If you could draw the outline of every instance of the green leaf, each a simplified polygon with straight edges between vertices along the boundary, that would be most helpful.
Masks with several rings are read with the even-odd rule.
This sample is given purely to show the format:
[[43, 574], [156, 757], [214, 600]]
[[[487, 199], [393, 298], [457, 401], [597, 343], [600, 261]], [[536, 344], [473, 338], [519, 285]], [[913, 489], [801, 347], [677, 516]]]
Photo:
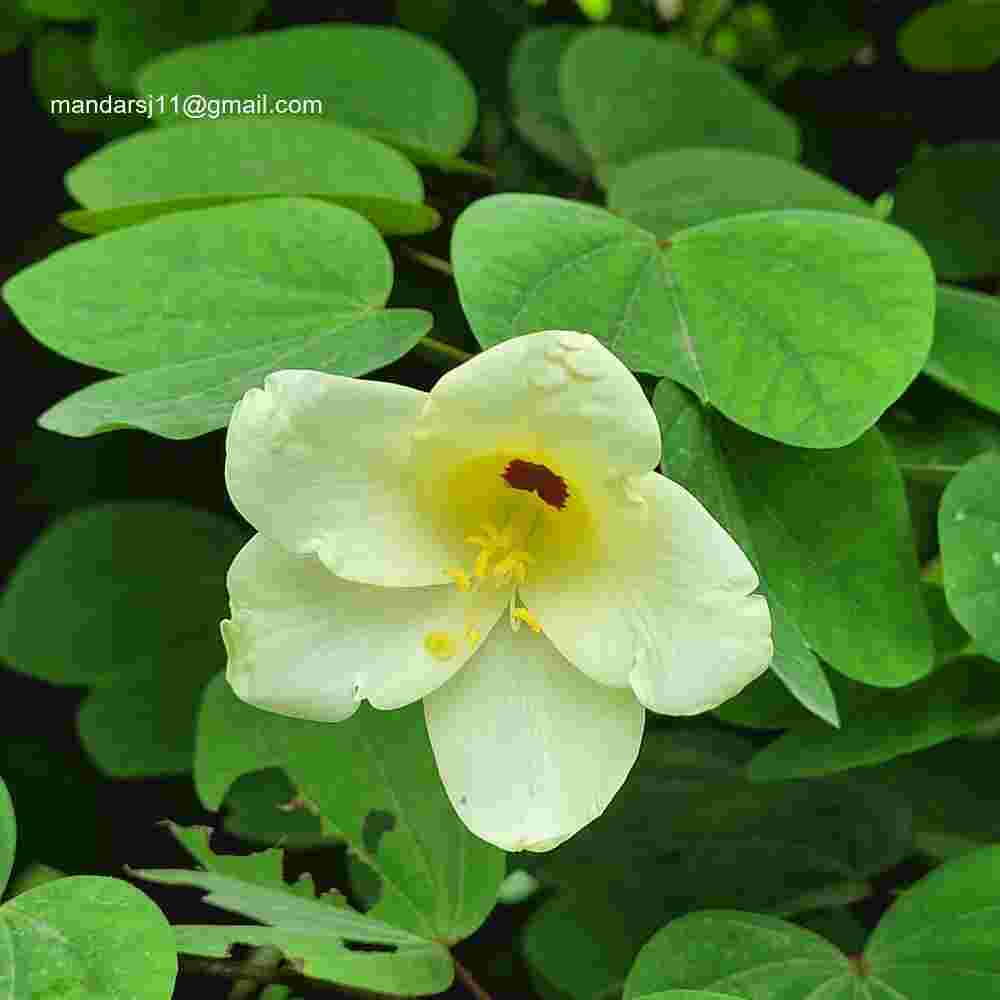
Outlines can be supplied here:
[[185, 771], [191, 766], [195, 710], [201, 688], [225, 659], [217, 624], [227, 611], [225, 571], [246, 535], [230, 521], [213, 514], [165, 503], [135, 502], [100, 506], [75, 512], [51, 524], [17, 565], [0, 608], [0, 654], [14, 668], [57, 684], [95, 685], [79, 712], [82, 741], [101, 768], [118, 777]]
[[[197, 196], [147, 202], [113, 208], [93, 210], [84, 209], [72, 210], [60, 214], [59, 221], [68, 228], [86, 235], [96, 235], [148, 221], [164, 215], [280, 196], [270, 195], [249, 195], [245, 196]], [[310, 194], [310, 198], [347, 208], [366, 218], [385, 235], [400, 236], [421, 235], [434, 229], [441, 223], [441, 217], [431, 205], [369, 195], [334, 195]]]
[[665, 240], [683, 229], [736, 215], [779, 209], [805, 209], [841, 212], [874, 219], [872, 205], [818, 174], [778, 157], [734, 149], [690, 148], [646, 155], [617, 170], [608, 191], [608, 208]]
[[[464, 73], [448, 54], [428, 40], [395, 28], [354, 25], [308, 25], [189, 48], [164, 56], [147, 65], [139, 75], [138, 90], [148, 96], [197, 93], [209, 99], [250, 99], [265, 91], [270, 100], [311, 98], [323, 101], [323, 114], [346, 125], [442, 154], [457, 154], [468, 142], [476, 123], [476, 96]], [[178, 117], [168, 102], [162, 117]]]
[[[98, 23], [92, 49], [93, 66], [106, 87], [114, 91], [127, 92], [132, 89], [136, 72], [153, 57], [191, 44], [242, 31], [249, 27], [267, 4], [267, 0], [222, 0], [209, 5], [178, 4], [170, 0], [147, 0], [141, 6], [124, 0], [100, 0], [97, 11]], [[191, 91], [182, 89], [173, 93], [185, 94]]]
[[902, 894], [873, 932], [864, 954], [872, 980], [888, 983], [893, 996], [917, 1000], [944, 995], [972, 1000], [1000, 997], [1000, 957], [995, 945], [1000, 929], [1000, 847], [992, 846], [964, 855], [939, 868]]
[[910, 801], [914, 811], [914, 826], [918, 843], [923, 850], [928, 843], [935, 847], [934, 853], [940, 855], [939, 846], [964, 842], [966, 848], [980, 846], [1000, 840], [1000, 799], [995, 795], [996, 781], [992, 768], [984, 768], [984, 747], [961, 738], [896, 759], [865, 772], [874, 779], [889, 784]]
[[904, 60], [913, 68], [932, 72], [979, 71], [986, 70], [1000, 58], [1000, 5], [989, 0], [945, 0], [915, 13], [902, 27], [897, 38], [897, 45]]
[[17, 837], [17, 830], [13, 806], [9, 792], [2, 778], [0, 778], [0, 898], [7, 885], [13, 868]]
[[204, 869], [236, 880], [266, 887], [290, 890], [283, 877], [283, 852], [279, 849], [270, 849], [244, 855], [218, 854], [210, 848], [209, 842], [213, 832], [210, 827], [200, 826], [185, 827], [166, 821], [165, 825], [171, 834]]
[[688, 387], [731, 419], [761, 434], [804, 447], [839, 447], [859, 437], [902, 392], [926, 361], [933, 333], [934, 282], [926, 257], [914, 241], [891, 225], [841, 214], [801, 211], [753, 213], [683, 230], [662, 250], [651, 233], [596, 207], [538, 195], [498, 195], [475, 202], [457, 221], [452, 242], [452, 258], [461, 301], [478, 340], [485, 348], [522, 333], [548, 328], [589, 330], [634, 370], [666, 375]]
[[1000, 413], [1000, 366], [996, 363], [1000, 350], [1000, 302], [996, 297], [941, 285], [938, 289], [936, 322], [934, 342], [925, 372], [947, 387], [995, 413]]
[[331, 830], [348, 842], [357, 857], [373, 868], [382, 879], [382, 896], [371, 912], [376, 917], [434, 939], [452, 941], [468, 936], [482, 923], [494, 905], [504, 873], [504, 854], [471, 835], [456, 817], [439, 782], [419, 703], [394, 712], [380, 712], [364, 706], [349, 720], [333, 725], [289, 719], [255, 709], [237, 700], [221, 676], [207, 687], [199, 717], [195, 778], [200, 797], [208, 808], [217, 808], [230, 784], [240, 775], [269, 766], [283, 766], [300, 793], [313, 803]]
[[737, 911], [718, 910], [693, 913], [673, 921], [659, 931], [641, 950], [625, 984], [624, 1000], [639, 1000], [673, 988], [731, 990], [737, 997], [764, 1000], [804, 1000], [811, 996], [828, 1000], [853, 1000], [860, 995], [855, 992], [852, 970], [847, 958], [837, 948], [816, 934], [773, 917]]
[[20, 7], [31, 14], [40, 17], [52, 20], [68, 22], [91, 20], [97, 15], [99, 8], [99, 0], [20, 0]]
[[[695, 495], [739, 544], [757, 570], [762, 581], [761, 588], [768, 598], [772, 616], [772, 629], [775, 650], [770, 671], [735, 701], [746, 707], [749, 699], [758, 697], [762, 685], [777, 676], [787, 689], [805, 708], [834, 725], [838, 724], [836, 703], [822, 668], [777, 594], [768, 582], [770, 578], [753, 543], [751, 526], [747, 523], [739, 494], [719, 438], [722, 422], [679, 386], [665, 379], [660, 382], [652, 400], [663, 438], [664, 472]], [[787, 713], [790, 700], [779, 695], [757, 710], [737, 717], [722, 715], [737, 722], [768, 725], [778, 721], [773, 712]], [[731, 701], [721, 708], [732, 711], [736, 704]], [[791, 701], [792, 717], [798, 716]]]
[[[423, 204], [423, 184], [415, 168], [398, 152], [360, 133], [323, 120], [245, 117], [150, 130], [107, 145], [72, 168], [66, 175], [67, 190], [89, 210], [118, 210], [82, 216], [88, 231], [104, 231], [116, 225], [133, 224], [171, 211], [207, 207], [268, 195], [309, 196], [360, 209], [376, 224], [395, 218], [434, 219], [437, 213]], [[79, 224], [81, 213], [70, 213], [65, 220]], [[376, 218], [362, 210], [373, 205]], [[426, 231], [426, 227], [414, 229], [411, 221], [410, 232]]]
[[836, 689], [843, 722], [839, 732], [811, 721], [789, 731], [759, 752], [748, 767], [750, 779], [765, 782], [824, 775], [879, 763], [941, 743], [967, 732], [1000, 713], [1000, 670], [982, 657], [953, 660], [920, 682], [902, 690], [888, 691], [841, 683]]
[[[234, 943], [278, 948], [303, 974], [313, 979], [333, 982], [354, 988], [399, 996], [419, 996], [441, 993], [451, 985], [454, 974], [454, 966], [447, 949], [437, 942], [415, 940], [411, 942], [385, 944], [378, 950], [357, 950], [334, 938], [324, 929], [247, 926], [185, 925], [174, 927], [177, 950], [194, 955], [226, 957]], [[357, 939], [347, 938], [352, 946]]]
[[617, 168], [648, 153], [687, 147], [734, 147], [795, 160], [799, 150], [799, 135], [795, 123], [725, 67], [696, 55], [684, 44], [647, 34], [610, 27], [585, 30], [568, 48], [561, 64], [560, 89], [562, 104], [584, 147], [596, 162], [598, 177], [607, 184]]
[[143, 869], [129, 872], [132, 876], [165, 885], [191, 886], [207, 890], [202, 902], [224, 910], [290, 931], [325, 934], [331, 937], [369, 943], [407, 945], [427, 943], [423, 938], [366, 914], [359, 913], [348, 907], [308, 898], [293, 891], [291, 886], [262, 885], [215, 872], [180, 869]]
[[0, 907], [0, 990], [14, 1000], [57, 997], [71, 1000], [170, 1000], [176, 976], [177, 962], [171, 928], [157, 906], [134, 887], [114, 878], [75, 876], [47, 882], [18, 895]]
[[296, 798], [296, 791], [283, 771], [277, 768], [267, 768], [239, 777], [230, 788], [222, 805], [223, 827], [227, 833], [252, 843], [280, 844], [287, 848], [307, 848], [329, 843], [329, 839], [322, 834], [320, 820], [302, 800]]
[[[840, 902], [850, 882], [849, 899], [858, 898], [858, 885], [904, 856], [912, 842], [909, 807], [888, 788], [841, 779], [791, 783], [765, 787], [750, 784], [742, 772], [753, 745], [729, 733], [673, 728], [648, 730], [637, 766], [606, 814], [542, 860], [537, 874], [576, 901], [563, 903], [560, 896], [531, 918], [524, 932], [525, 949], [539, 974], [572, 995], [594, 997], [624, 977], [630, 957], [663, 921], [702, 906], [760, 907], [783, 914], [816, 907], [833, 889]], [[592, 989], [585, 989], [576, 965], [591, 971]], [[537, 925], [541, 937], [531, 940]]]
[[565, 50], [579, 36], [579, 29], [568, 25], [556, 25], [526, 31], [520, 37], [511, 54], [509, 70], [509, 86], [513, 108], [513, 123], [522, 136], [535, 148], [578, 176], [587, 177], [594, 171], [590, 158], [577, 139], [566, 117], [559, 95], [559, 65]]
[[1000, 452], [989, 452], [968, 463], [949, 484], [943, 496], [938, 521], [945, 592], [948, 603], [956, 618], [975, 640], [977, 648], [995, 660], [1000, 660]]
[[235, 402], [274, 369], [294, 367], [327, 369], [345, 375], [359, 375], [399, 358], [426, 333], [431, 317], [416, 310], [382, 310], [393, 281], [392, 261], [384, 242], [370, 223], [346, 209], [310, 200], [277, 198], [168, 216], [68, 247], [16, 275], [4, 288], [4, 296], [29, 330], [49, 347], [77, 361], [133, 375], [98, 383], [59, 403], [42, 417], [43, 427], [80, 436], [121, 426], [137, 426], [171, 437], [191, 437], [225, 425]]
[[[1000, 450], [1000, 421], [951, 394], [928, 380], [919, 382], [921, 404], [918, 409], [909, 405], [913, 390], [900, 403], [885, 414], [879, 425], [893, 449], [904, 476], [922, 484], [944, 486], [971, 458], [990, 450]], [[937, 501], [935, 497], [934, 513], [936, 518]]]
[[665, 473], [690, 489], [749, 552], [771, 602], [775, 633], [775, 669], [801, 702], [831, 722], [832, 699], [815, 667], [812, 650], [843, 674], [871, 684], [890, 687], [907, 684], [929, 672], [933, 664], [933, 647], [901, 478], [888, 448], [875, 430], [846, 447], [833, 450], [795, 449], [752, 435], [705, 411], [687, 394], [663, 381], [658, 387], [653, 401], [664, 435]]
[[914, 234], [926, 248], [940, 278], [955, 281], [1000, 273], [1000, 202], [995, 181], [1000, 162], [1000, 144], [964, 143], [929, 151], [919, 156], [903, 173], [895, 194], [893, 220]]

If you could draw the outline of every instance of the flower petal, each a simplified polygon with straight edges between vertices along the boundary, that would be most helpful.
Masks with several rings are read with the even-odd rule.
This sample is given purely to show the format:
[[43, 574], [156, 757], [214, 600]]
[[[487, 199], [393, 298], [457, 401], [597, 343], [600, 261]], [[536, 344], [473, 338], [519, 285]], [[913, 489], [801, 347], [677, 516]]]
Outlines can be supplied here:
[[[228, 656], [227, 679], [238, 697], [252, 705], [289, 716], [320, 721], [340, 721], [350, 716], [363, 698], [379, 709], [398, 708], [417, 700], [449, 679], [474, 652], [471, 644], [462, 640], [470, 598], [452, 587], [382, 588], [340, 579], [328, 571], [314, 556], [296, 556], [259, 534], [237, 554], [227, 576], [233, 615], [221, 625]], [[476, 624], [484, 636], [504, 609], [506, 594], [484, 591]], [[445, 661], [430, 654], [424, 643], [428, 632], [448, 633], [454, 637], [454, 654]]]
[[429, 735], [439, 770], [451, 802], [464, 823], [478, 836], [504, 849], [542, 851], [556, 847], [602, 813], [623, 783], [636, 759], [643, 730], [644, 710], [630, 691], [600, 686], [572, 667], [547, 640], [524, 627], [515, 633], [506, 621], [498, 623], [468, 665], [424, 700]]
[[466, 455], [500, 449], [553, 456], [562, 474], [578, 479], [613, 479], [620, 476], [648, 472], [660, 462], [661, 438], [656, 418], [638, 382], [627, 367], [590, 335], [569, 331], [545, 331], [512, 338], [485, 351], [444, 375], [431, 391], [418, 434], [430, 444], [437, 443]]
[[251, 389], [233, 411], [227, 437], [226, 480], [234, 505], [256, 529], [297, 554], [315, 553], [332, 572], [347, 579], [387, 586], [418, 586], [448, 582], [444, 570], [458, 557], [452, 540], [443, 540], [435, 534], [435, 520], [425, 516], [413, 491], [410, 438], [427, 394], [406, 387], [303, 370], [288, 370], [268, 375], [264, 389]]
[[770, 616], [765, 598], [752, 593], [759, 584], [758, 576], [738, 545], [691, 494], [659, 473], [649, 473], [633, 483], [639, 503], [633, 516], [622, 506], [617, 520], [609, 513], [603, 553], [588, 566], [578, 566], [568, 576], [528, 579], [521, 596], [555, 646], [577, 667], [598, 681], [618, 686], [631, 685], [640, 701], [654, 712], [690, 716], [713, 708], [733, 696], [765, 670], [773, 653]]

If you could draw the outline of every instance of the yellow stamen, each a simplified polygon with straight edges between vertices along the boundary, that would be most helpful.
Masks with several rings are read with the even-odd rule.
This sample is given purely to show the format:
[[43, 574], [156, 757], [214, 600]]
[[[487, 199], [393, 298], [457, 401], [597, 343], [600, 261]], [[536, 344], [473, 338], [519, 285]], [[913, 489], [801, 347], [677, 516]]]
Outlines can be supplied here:
[[473, 647], [479, 643], [482, 637], [480, 632], [474, 625], [468, 625], [465, 630], [464, 635], [465, 638]]
[[534, 614], [524, 607], [518, 607], [513, 610], [511, 615], [512, 620], [523, 621], [534, 633], [542, 633], [542, 626]]
[[464, 592], [469, 592], [472, 588], [472, 582], [467, 572], [461, 568], [451, 568], [446, 571], [448, 576], [453, 580], [458, 590]]
[[449, 633], [441, 631], [428, 632], [424, 637], [424, 647], [429, 654], [440, 661], [446, 661], [454, 657], [457, 651], [456, 645]]

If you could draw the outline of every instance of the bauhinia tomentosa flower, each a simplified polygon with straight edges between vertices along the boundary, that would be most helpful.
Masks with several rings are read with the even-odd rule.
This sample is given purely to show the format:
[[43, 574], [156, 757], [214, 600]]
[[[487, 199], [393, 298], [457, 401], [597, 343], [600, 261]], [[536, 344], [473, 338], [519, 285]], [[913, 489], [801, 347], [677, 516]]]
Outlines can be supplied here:
[[600, 815], [623, 783], [638, 754], [646, 710], [673, 715], [699, 714], [733, 696], [766, 668], [772, 653], [770, 614], [756, 574], [743, 552], [694, 497], [660, 473], [661, 437], [655, 416], [633, 374], [591, 336], [574, 332], [548, 331], [519, 336], [487, 350], [443, 376], [429, 393], [398, 385], [298, 370], [276, 372], [237, 404], [228, 430], [226, 476], [233, 503], [259, 532], [237, 556], [228, 577], [233, 617], [222, 624], [231, 688], [247, 703], [290, 716], [335, 722], [349, 717], [363, 699], [386, 711], [423, 699], [429, 737], [444, 786], [458, 815], [477, 836], [508, 850], [550, 850]]

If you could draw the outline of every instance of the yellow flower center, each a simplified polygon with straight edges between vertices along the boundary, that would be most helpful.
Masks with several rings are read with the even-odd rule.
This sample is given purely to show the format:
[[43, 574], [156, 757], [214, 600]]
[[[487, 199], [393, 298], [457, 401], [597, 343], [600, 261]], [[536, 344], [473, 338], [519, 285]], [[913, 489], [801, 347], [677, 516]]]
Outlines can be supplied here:
[[[517, 452], [497, 452], [461, 462], [446, 476], [428, 485], [430, 505], [437, 511], [445, 511], [449, 521], [463, 532], [464, 543], [470, 547], [469, 564], [450, 567], [445, 571], [459, 591], [469, 596], [463, 640], [473, 646], [482, 639], [478, 623], [482, 601], [476, 597], [488, 590], [509, 589], [509, 622], [516, 631], [525, 623], [533, 632], [542, 632], [544, 624], [523, 602], [518, 589], [530, 579], [565, 572], [574, 560], [585, 555], [592, 545], [594, 535], [591, 515], [576, 486], [561, 474], [547, 456]], [[424, 637], [425, 648], [438, 659], [449, 660], [457, 653], [458, 641], [446, 632], [430, 632]]]

